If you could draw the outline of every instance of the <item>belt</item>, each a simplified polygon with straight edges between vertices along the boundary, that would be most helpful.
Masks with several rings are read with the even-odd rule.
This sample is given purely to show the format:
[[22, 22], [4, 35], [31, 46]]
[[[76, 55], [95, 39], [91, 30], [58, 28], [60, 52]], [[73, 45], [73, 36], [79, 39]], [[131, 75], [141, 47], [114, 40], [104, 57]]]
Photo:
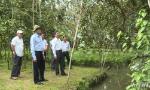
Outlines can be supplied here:
[[44, 51], [34, 51], [37, 53], [42, 53]]
[[64, 52], [70, 52], [68, 51], [61, 51]]
[[63, 51], [61, 50], [55, 50], [58, 52]]

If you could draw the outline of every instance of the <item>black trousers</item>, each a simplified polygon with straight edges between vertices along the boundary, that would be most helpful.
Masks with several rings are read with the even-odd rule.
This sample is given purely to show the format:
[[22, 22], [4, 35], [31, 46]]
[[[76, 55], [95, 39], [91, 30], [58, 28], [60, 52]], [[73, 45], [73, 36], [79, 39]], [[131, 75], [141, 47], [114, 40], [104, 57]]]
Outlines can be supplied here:
[[63, 74], [65, 73], [64, 70], [64, 64], [63, 66], [64, 61], [62, 57], [62, 50], [57, 50], [59, 51], [56, 51], [57, 58], [55, 60], [56, 65], [55, 69], [56, 71], [56, 75], [60, 74], [59, 73], [59, 67], [62, 75]]
[[15, 55], [13, 59], [13, 66], [11, 74], [11, 77], [17, 77], [21, 74], [20, 73], [22, 62], [22, 57], [20, 57], [16, 55]]
[[65, 68], [65, 59], [67, 59], [67, 63], [69, 66], [70, 58], [69, 53], [70, 52], [67, 51], [63, 52], [63, 54], [64, 66]]
[[56, 61], [54, 57], [53, 53], [51, 53], [51, 63], [50, 61], [51, 65], [51, 69], [54, 70], [55, 70], [56, 65]]
[[42, 51], [36, 51], [35, 53], [37, 60], [37, 62], [33, 62], [33, 66], [34, 76], [34, 83], [41, 82], [39, 81], [46, 79], [44, 78], [45, 64], [45, 60], [44, 60]]

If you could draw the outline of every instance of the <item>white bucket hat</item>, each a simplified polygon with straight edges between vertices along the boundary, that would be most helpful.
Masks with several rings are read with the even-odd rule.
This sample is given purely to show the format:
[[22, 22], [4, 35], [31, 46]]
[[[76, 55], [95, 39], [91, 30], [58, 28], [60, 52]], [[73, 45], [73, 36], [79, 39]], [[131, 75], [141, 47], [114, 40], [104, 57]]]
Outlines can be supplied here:
[[17, 33], [23, 33], [23, 31], [22, 30], [18, 30]]
[[38, 25], [34, 25], [33, 32], [40, 28], [42, 28]]

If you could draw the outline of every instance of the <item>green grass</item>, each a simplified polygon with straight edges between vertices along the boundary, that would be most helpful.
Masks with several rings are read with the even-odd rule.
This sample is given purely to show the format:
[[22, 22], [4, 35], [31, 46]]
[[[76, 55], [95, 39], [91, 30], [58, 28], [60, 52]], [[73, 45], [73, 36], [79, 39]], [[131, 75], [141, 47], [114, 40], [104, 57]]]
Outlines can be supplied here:
[[[60, 76], [56, 76], [54, 72], [51, 71], [49, 66], [50, 65], [46, 64], [46, 71], [45, 76], [47, 80], [48, 78], [48, 82], [45, 82], [43, 86], [39, 86], [34, 84], [33, 81], [32, 67], [31, 60], [26, 57], [26, 56], [30, 57], [29, 55], [25, 55], [23, 64], [23, 68], [21, 74], [22, 77], [24, 77], [17, 80], [13, 80], [9, 79], [10, 77], [10, 73], [11, 71], [7, 69], [7, 67], [6, 60], [2, 60], [1, 58], [0, 65], [0, 90], [68, 90], [69, 87], [69, 90], [76, 90], [76, 88], [82, 80], [82, 79], [86, 77], [90, 77], [94, 75], [98, 72], [102, 73], [103, 75], [104, 71], [101, 70], [103, 69], [98, 68], [80, 67], [75, 66], [72, 70], [71, 68], [71, 74], [68, 85], [67, 82], [67, 77]], [[79, 51], [75, 51], [73, 55], [73, 60], [80, 65], [84, 65], [86, 64], [91, 65], [98, 64], [103, 60], [106, 62], [112, 62], [114, 63], [123, 62], [127, 60], [132, 58], [134, 55], [134, 53], [132, 52], [124, 52], [113, 50], [102, 52], [99, 53], [95, 50], [77, 50]], [[67, 68], [66, 71], [67, 73]], [[28, 54], [27, 52], [26, 54]], [[103, 59], [102, 57], [103, 55]]]
[[[69, 80], [69, 84], [67, 84], [67, 76], [56, 76], [54, 72], [51, 71], [48, 65], [47, 64], [45, 76], [47, 80], [48, 78], [48, 82], [45, 82], [44, 85], [40, 86], [39, 85], [35, 85], [33, 82], [32, 67], [31, 63], [28, 63], [27, 67], [26, 69], [22, 69], [22, 70], [21, 74], [22, 78], [20, 78], [17, 80], [11, 80], [10, 77], [10, 73], [11, 71], [7, 69], [5, 63], [1, 63], [0, 66], [1, 66], [0, 69], [0, 90], [68, 90], [67, 88], [69, 88], [69, 90], [74, 90], [76, 89], [76, 87], [82, 79], [82, 78], [87, 77], [93, 75], [98, 72], [101, 72], [101, 70], [97, 68], [90, 68], [80, 67], [74, 66], [72, 70], [71, 68], [71, 72], [70, 76], [71, 75]], [[67, 68], [66, 71], [67, 73]]]

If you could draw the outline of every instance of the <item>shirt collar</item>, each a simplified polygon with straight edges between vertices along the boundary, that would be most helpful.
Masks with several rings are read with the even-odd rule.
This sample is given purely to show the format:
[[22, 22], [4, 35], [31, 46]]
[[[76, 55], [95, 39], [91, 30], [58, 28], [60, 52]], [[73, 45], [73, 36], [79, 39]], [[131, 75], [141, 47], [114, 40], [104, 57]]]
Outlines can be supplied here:
[[19, 36], [15, 36], [18, 38], [16, 39], [21, 39], [23, 38], [19, 38]]
[[35, 36], [39, 37], [40, 35], [39, 36], [36, 32], [35, 35]]

